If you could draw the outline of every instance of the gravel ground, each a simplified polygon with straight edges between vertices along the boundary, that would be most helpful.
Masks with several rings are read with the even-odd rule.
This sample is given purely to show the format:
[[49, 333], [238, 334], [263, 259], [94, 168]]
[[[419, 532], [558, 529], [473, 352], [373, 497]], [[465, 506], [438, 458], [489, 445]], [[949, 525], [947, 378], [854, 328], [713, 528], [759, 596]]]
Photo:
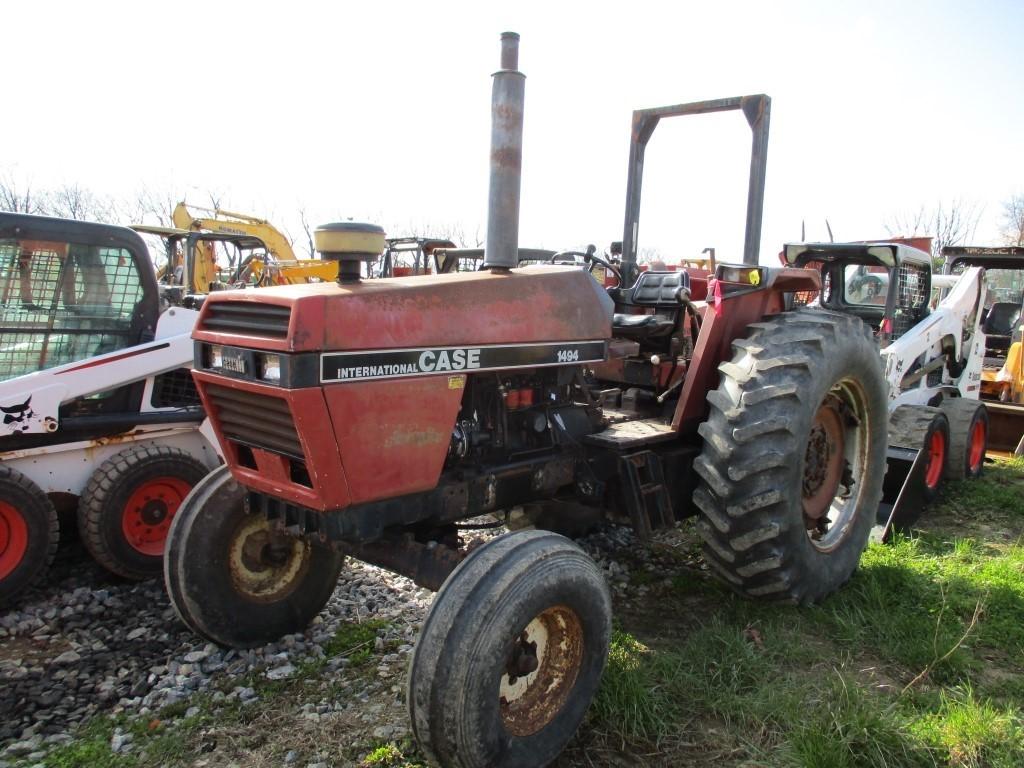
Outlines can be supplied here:
[[[159, 581], [128, 583], [114, 579], [89, 561], [77, 546], [62, 552], [46, 584], [30, 593], [17, 608], [0, 616], [0, 763], [16, 760], [30, 764], [43, 760], [48, 750], [72, 740], [76, 727], [104, 713], [146, 717], [177, 703], [187, 718], [190, 698], [204, 691], [216, 700], [237, 700], [245, 705], [259, 698], [251, 683], [254, 674], [272, 680], [288, 680], [303, 663], [325, 657], [325, 646], [343, 625], [374, 619], [386, 620], [375, 641], [377, 668], [373, 682], [349, 684], [342, 699], [327, 695], [303, 705], [301, 716], [309, 721], [343, 713], [375, 739], [399, 739], [408, 735], [402, 696], [408, 657], [433, 594], [404, 578], [356, 561], [349, 561], [328, 604], [305, 633], [288, 636], [275, 643], [247, 651], [223, 650], [196, 637], [178, 621]], [[598, 560], [617, 597], [645, 592], [652, 577], [662, 570], [636, 542], [630, 529], [610, 527], [579, 542]], [[332, 657], [324, 669], [328, 676], [339, 670], [348, 659]], [[630, 588], [630, 570], [638, 568], [651, 571]], [[128, 736], [120, 744], [115, 733], [112, 749], [131, 749]], [[614, 558], [629, 551], [629, 565]]]

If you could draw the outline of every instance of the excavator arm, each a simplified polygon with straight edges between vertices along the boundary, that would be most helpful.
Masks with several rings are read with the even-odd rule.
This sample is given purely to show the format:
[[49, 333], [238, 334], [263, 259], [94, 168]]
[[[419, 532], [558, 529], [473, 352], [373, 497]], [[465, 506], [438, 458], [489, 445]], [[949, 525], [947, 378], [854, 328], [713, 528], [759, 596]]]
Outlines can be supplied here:
[[[254, 264], [253, 268], [258, 277], [264, 269], [270, 269], [272, 281], [277, 284], [306, 282], [313, 277], [323, 280], [333, 280], [337, 275], [337, 263], [315, 260], [298, 260], [287, 238], [268, 221], [251, 216], [219, 209], [207, 209], [179, 202], [173, 211], [172, 218], [176, 227], [189, 230], [256, 237], [264, 243], [272, 260], [270, 264]], [[211, 244], [206, 244], [208, 252], [204, 252], [196, 260], [195, 285], [207, 285], [215, 279], [216, 269]]]

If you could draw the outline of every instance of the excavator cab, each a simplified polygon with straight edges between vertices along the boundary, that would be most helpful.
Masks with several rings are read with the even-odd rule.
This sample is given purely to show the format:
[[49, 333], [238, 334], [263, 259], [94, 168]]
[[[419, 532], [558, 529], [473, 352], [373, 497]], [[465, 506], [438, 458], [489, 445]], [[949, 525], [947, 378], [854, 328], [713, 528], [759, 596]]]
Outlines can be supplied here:
[[268, 260], [267, 244], [255, 236], [200, 232], [164, 227], [137, 225], [132, 228], [142, 234], [158, 237], [163, 256], [159, 261], [157, 274], [162, 300], [169, 305], [196, 307], [201, 304], [201, 297], [212, 291], [247, 284], [259, 285], [269, 277], [265, 267]]

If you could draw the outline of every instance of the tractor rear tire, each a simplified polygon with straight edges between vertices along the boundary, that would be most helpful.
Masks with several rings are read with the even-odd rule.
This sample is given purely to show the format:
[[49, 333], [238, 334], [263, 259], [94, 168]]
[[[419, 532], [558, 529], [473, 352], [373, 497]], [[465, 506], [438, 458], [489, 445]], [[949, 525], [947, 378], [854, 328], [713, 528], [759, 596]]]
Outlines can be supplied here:
[[692, 498], [700, 511], [697, 522], [708, 567], [734, 591], [747, 597], [813, 604], [839, 589], [854, 573], [876, 517], [886, 465], [887, 390], [878, 348], [869, 328], [857, 318], [841, 313], [802, 309], [751, 324], [747, 338], [733, 341], [733, 359], [720, 365], [720, 386], [708, 394], [710, 417], [698, 428], [705, 445], [694, 466], [701, 480]]
[[535, 530], [509, 533], [474, 550], [449, 576], [434, 600], [423, 626], [410, 666], [407, 699], [413, 731], [420, 746], [435, 764], [464, 768], [504, 768], [547, 765], [562, 751], [581, 723], [600, 682], [610, 642], [612, 600], [598, 566], [577, 545], [557, 534]]
[[79, 501], [78, 524], [81, 539], [94, 559], [112, 573], [133, 580], [153, 578], [161, 574], [165, 540], [174, 517], [181, 503], [191, 490], [209, 471], [206, 466], [183, 450], [166, 446], [133, 446], [113, 456], [98, 467], [91, 477]]
[[59, 526], [57, 512], [48, 497], [33, 481], [17, 470], [0, 464], [0, 606], [9, 605], [30, 586], [42, 579], [54, 559], [59, 541]]
[[945, 414], [949, 423], [950, 440], [945, 475], [951, 480], [976, 479], [982, 474], [988, 441], [989, 419], [988, 411], [984, 404], [977, 400], [960, 398], [950, 398], [942, 401], [939, 407]]
[[329, 549], [275, 530], [265, 517], [249, 513], [245, 488], [236, 482], [226, 467], [216, 470], [189, 495], [179, 509], [167, 543], [169, 557], [165, 567], [166, 589], [180, 620], [202, 636], [222, 646], [248, 648], [274, 641], [285, 635], [303, 631], [331, 598], [345, 557]]
[[[897, 408], [892, 412], [889, 422], [889, 445], [896, 447], [922, 451], [924, 465], [921, 470], [921, 498], [925, 504], [932, 502], [938, 496], [946, 475], [951, 443], [951, 428], [945, 413], [940, 408], [921, 405], [905, 405]], [[918, 519], [923, 510], [920, 506], [915, 509], [912, 518], [902, 514], [898, 527], [905, 530]]]

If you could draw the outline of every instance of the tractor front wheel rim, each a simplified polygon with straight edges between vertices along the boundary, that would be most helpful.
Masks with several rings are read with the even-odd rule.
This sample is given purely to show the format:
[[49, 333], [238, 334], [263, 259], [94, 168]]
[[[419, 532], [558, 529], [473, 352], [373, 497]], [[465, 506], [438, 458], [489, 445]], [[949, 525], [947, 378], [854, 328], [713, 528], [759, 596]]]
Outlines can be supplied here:
[[564, 606], [554, 606], [543, 611], [528, 623], [519, 635], [512, 640], [499, 685], [499, 707], [505, 729], [514, 736], [527, 737], [539, 731], [555, 719], [568, 700], [583, 661], [584, 652], [582, 623], [574, 611]]
[[261, 602], [276, 602], [287, 596], [302, 579], [308, 569], [311, 557], [311, 545], [303, 540], [273, 530], [268, 519], [253, 515], [247, 517], [235, 531], [229, 542], [228, 564], [233, 585], [239, 593], [254, 601]]

